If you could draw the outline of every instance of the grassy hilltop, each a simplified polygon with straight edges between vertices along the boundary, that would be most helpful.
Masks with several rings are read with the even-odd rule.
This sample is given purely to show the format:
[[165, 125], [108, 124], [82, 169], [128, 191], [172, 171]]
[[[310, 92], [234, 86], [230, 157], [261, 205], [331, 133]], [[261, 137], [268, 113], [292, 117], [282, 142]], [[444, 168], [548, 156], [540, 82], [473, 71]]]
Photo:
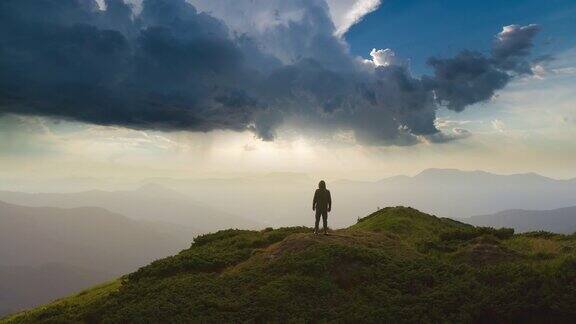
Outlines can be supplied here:
[[1, 323], [34, 323], [87, 322], [128, 323], [235, 322], [239, 321], [262, 322], [566, 322], [576, 320], [576, 237], [542, 232], [515, 235], [512, 230], [481, 228], [425, 214], [411, 208], [396, 207], [383, 209], [359, 220], [354, 226], [332, 232], [329, 236], [314, 236], [309, 228], [284, 228], [259, 231], [227, 230], [197, 237], [191, 247], [174, 256], [159, 260], [117, 280], [41, 307], [5, 318]]

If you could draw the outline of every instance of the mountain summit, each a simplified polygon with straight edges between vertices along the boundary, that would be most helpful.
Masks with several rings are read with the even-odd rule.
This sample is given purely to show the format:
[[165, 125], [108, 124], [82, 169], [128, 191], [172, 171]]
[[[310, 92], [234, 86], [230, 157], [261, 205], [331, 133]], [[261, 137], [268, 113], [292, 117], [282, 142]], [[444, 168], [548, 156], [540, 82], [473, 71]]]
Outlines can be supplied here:
[[193, 322], [399, 322], [521, 322], [554, 321], [566, 322], [576, 317], [576, 237], [542, 232], [515, 235], [512, 230], [477, 227], [422, 213], [412, 208], [394, 207], [380, 210], [362, 219], [349, 228], [333, 231], [327, 236], [311, 234], [311, 229], [302, 227], [268, 229], [260, 231], [226, 230], [197, 237], [191, 247], [174, 256], [159, 260], [119, 279], [49, 305], [6, 318], [3, 323], [70, 322], [100, 322], [123, 323], [150, 322], [164, 323]]

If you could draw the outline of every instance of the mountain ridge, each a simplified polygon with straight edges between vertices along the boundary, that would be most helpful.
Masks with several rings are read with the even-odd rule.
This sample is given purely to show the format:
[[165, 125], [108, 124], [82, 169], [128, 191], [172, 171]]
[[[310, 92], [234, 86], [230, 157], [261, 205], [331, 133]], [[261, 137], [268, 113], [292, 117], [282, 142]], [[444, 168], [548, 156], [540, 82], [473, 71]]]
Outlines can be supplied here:
[[[429, 168], [424, 170], [411, 177], [406, 175], [406, 177], [414, 179], [420, 179], [430, 177], [443, 177], [462, 176], [485, 177], [502, 177], [510, 179], [515, 179], [522, 178], [529, 179], [533, 181], [543, 181], [574, 182], [575, 179], [556, 179], [538, 174], [538, 173], [533, 172], [505, 174], [501, 174], [480, 170], [464, 170], [449, 168]], [[382, 181], [391, 178], [384, 178], [379, 181]]]
[[[125, 271], [154, 256], [174, 250], [184, 245], [179, 239], [164, 235], [140, 222], [99, 207], [60, 208], [56, 207], [33, 207], [16, 205], [0, 201], [0, 262], [4, 265], [38, 265], [51, 262], [63, 262], [78, 266], [105, 271], [109, 271], [108, 267], [98, 268], [98, 264], [108, 264], [104, 260], [118, 260], [118, 269]], [[130, 252], [117, 250], [122, 247], [129, 248]], [[95, 253], [90, 258], [83, 254], [89, 252]], [[149, 249], [146, 253], [141, 252], [142, 248]]]
[[191, 197], [160, 185], [150, 183], [141, 186], [135, 190], [122, 190], [116, 191], [92, 190], [73, 193], [26, 193], [7, 191], [0, 191], [0, 200], [20, 205], [35, 207], [49, 207], [72, 208], [88, 206], [100, 207], [113, 212], [121, 214], [131, 219], [138, 220], [158, 221], [175, 224], [188, 228], [189, 232], [196, 233], [217, 230], [227, 226], [235, 226], [252, 228], [262, 226], [258, 222], [231, 214], [194, 201]]
[[520, 209], [511, 209], [505, 210], [492, 214], [474, 216], [460, 219], [462, 221], [479, 226], [510, 227], [520, 232], [536, 231], [541, 230], [565, 234], [571, 234], [576, 232], [576, 206], [570, 206], [561, 208], [540, 210]]

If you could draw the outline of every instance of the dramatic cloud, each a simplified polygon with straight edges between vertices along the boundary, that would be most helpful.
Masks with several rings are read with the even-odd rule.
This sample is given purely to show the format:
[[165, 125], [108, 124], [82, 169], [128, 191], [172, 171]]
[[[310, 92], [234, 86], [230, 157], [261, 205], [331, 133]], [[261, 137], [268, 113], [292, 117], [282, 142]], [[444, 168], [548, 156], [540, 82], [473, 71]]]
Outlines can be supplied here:
[[[138, 129], [209, 131], [217, 129], [251, 130], [263, 139], [272, 140], [280, 126], [288, 125], [297, 131], [330, 134], [352, 131], [357, 142], [375, 145], [412, 145], [422, 141], [439, 142], [466, 137], [468, 133], [460, 129], [451, 134], [441, 134], [434, 123], [437, 110], [443, 106], [459, 112], [472, 104], [488, 100], [514, 76], [531, 73], [526, 57], [538, 28], [534, 26], [509, 26], [497, 35], [490, 58], [475, 52], [465, 51], [450, 59], [431, 58], [430, 62], [435, 74], [419, 78], [412, 77], [404, 63], [389, 50], [373, 50], [373, 60], [367, 62], [351, 56], [332, 19], [329, 4], [323, 0], [193, 0], [193, 5], [183, 0], [145, 0], [137, 3], [137, 10], [121, 0], [108, 0], [98, 4], [93, 0], [3, 0], [0, 4], [0, 113], [49, 116], [102, 125], [115, 125]], [[374, 1], [358, 1], [363, 9]]]

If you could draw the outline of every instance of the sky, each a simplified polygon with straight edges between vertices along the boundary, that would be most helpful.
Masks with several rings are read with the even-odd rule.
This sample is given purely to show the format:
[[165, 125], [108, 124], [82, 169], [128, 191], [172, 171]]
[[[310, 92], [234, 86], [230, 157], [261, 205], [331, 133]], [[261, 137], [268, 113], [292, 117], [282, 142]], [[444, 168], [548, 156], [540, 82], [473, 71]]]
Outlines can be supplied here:
[[524, 1], [306, 0], [219, 0], [69, 1], [6, 0], [0, 6], [0, 177], [6, 181], [93, 177], [135, 180], [161, 176], [180, 178], [233, 176], [266, 172], [304, 172], [327, 177], [372, 180], [399, 174], [411, 175], [428, 168], [452, 168], [508, 173], [535, 172], [555, 178], [576, 178], [576, 91], [576, 4], [572, 1]]

